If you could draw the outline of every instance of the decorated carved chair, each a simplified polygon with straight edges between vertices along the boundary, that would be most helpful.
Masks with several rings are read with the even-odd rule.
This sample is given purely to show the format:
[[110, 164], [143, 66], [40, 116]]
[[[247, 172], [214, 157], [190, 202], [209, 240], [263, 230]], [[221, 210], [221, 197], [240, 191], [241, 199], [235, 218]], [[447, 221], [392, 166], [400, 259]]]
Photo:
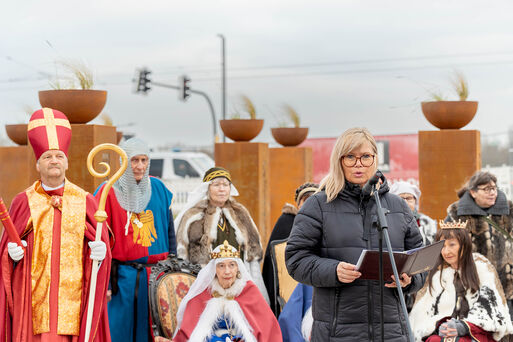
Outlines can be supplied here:
[[280, 240], [273, 240], [271, 243], [271, 257], [274, 273], [275, 306], [278, 314], [279, 314], [290, 297], [298, 282], [291, 277], [286, 269], [285, 258], [285, 248], [287, 243], [287, 239]]
[[151, 272], [149, 280], [149, 294], [150, 310], [152, 325], [152, 330], [155, 337], [160, 336], [171, 339], [177, 324], [176, 319], [176, 314], [181, 301], [185, 296], [200, 270], [202, 266], [189, 263], [189, 262], [171, 255], [170, 257], [165, 260], [159, 262], [155, 265], [151, 267]]

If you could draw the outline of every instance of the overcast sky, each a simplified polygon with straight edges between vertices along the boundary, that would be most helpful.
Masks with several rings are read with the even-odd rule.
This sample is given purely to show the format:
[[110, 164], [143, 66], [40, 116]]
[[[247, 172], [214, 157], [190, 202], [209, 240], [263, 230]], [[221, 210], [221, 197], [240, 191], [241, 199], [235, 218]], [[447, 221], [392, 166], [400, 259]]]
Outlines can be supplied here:
[[276, 126], [281, 117], [283, 104], [290, 104], [300, 114], [303, 126], [310, 127], [310, 137], [333, 137], [354, 126], [366, 126], [376, 135], [406, 133], [435, 129], [422, 115], [419, 102], [429, 99], [429, 90], [440, 90], [450, 99], [457, 99], [451, 90], [449, 79], [454, 69], [462, 71], [469, 81], [470, 99], [479, 101], [478, 113], [467, 129], [477, 129], [490, 136], [501, 136], [513, 122], [511, 103], [513, 96], [513, 1], [317, 1], [144, 1], [23, 1], [3, 3], [0, 15], [0, 86], [1, 124], [27, 122], [25, 107], [39, 108], [38, 90], [50, 89], [47, 75], [56, 74], [55, 62], [61, 60], [81, 60], [92, 68], [96, 76], [95, 89], [108, 90], [108, 99], [104, 110], [121, 129], [136, 134], [153, 145], [181, 142], [190, 145], [205, 145], [212, 142], [212, 123], [207, 104], [200, 96], [194, 95], [185, 103], [178, 100], [177, 91], [155, 87], [145, 96], [133, 93], [131, 80], [136, 68], [145, 66], [152, 70], [152, 80], [177, 85], [179, 75], [186, 74], [191, 78], [191, 88], [209, 93], [219, 119], [221, 112], [221, 41], [217, 34], [226, 36], [228, 117], [239, 104], [239, 96], [244, 93], [254, 101], [259, 118], [265, 119], [264, 129], [255, 141], [272, 142], [270, 128]]

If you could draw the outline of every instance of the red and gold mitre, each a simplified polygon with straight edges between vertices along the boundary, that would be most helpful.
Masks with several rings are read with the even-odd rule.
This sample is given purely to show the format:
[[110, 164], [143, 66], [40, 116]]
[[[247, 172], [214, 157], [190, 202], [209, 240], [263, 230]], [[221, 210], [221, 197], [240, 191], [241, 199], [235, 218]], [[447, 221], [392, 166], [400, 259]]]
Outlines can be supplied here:
[[71, 139], [71, 127], [67, 118], [62, 112], [49, 108], [43, 108], [33, 113], [29, 121], [27, 132], [28, 139], [34, 151], [37, 161], [43, 153], [49, 150], [59, 150], [63, 152], [68, 156], [68, 150]]

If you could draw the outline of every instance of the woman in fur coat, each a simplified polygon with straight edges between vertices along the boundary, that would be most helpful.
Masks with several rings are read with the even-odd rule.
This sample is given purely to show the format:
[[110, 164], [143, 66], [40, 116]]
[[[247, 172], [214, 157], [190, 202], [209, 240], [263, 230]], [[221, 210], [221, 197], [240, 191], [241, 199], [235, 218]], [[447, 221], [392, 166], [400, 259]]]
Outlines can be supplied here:
[[244, 264], [255, 283], [268, 303], [269, 299], [260, 270], [260, 264], [263, 254], [263, 250], [259, 232], [247, 209], [232, 197], [238, 195], [238, 191], [232, 183], [230, 174], [225, 168], [215, 167], [206, 171], [201, 185], [190, 195], [189, 200], [185, 207], [175, 220], [178, 257], [182, 258], [196, 264], [206, 265], [209, 261], [209, 255], [215, 247], [222, 244], [224, 240], [239, 250]]
[[502, 337], [513, 333], [513, 327], [503, 290], [494, 267], [485, 257], [477, 253], [472, 253], [472, 245], [470, 235], [465, 228], [466, 222], [459, 221], [455, 223], [441, 223], [440, 228], [436, 236], [436, 241], [445, 240], [444, 246], [435, 266], [430, 272], [427, 280], [424, 286], [418, 293], [416, 301], [410, 314], [410, 320], [416, 341], [438, 342], [443, 341], [491, 341], [499, 341]]
[[497, 188], [497, 178], [491, 173], [484, 171], [477, 171], [458, 192], [459, 200], [448, 207], [448, 214], [446, 221], [468, 220], [467, 228], [471, 234], [473, 250], [485, 256], [497, 270], [509, 307], [510, 313], [513, 317], [513, 245], [512, 241], [513, 225], [513, 203], [507, 199], [505, 194]]

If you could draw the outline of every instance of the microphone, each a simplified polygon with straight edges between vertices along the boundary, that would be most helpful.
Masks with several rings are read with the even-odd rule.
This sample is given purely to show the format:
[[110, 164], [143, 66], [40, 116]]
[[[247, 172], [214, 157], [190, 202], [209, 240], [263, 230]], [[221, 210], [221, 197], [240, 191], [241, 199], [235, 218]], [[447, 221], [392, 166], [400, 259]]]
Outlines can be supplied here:
[[374, 176], [371, 177], [368, 181], [363, 187], [362, 189], [362, 193], [365, 195], [370, 195], [374, 189], [376, 184], [377, 184], [380, 179], [383, 181], [384, 181], [384, 176], [381, 171], [377, 170]]

